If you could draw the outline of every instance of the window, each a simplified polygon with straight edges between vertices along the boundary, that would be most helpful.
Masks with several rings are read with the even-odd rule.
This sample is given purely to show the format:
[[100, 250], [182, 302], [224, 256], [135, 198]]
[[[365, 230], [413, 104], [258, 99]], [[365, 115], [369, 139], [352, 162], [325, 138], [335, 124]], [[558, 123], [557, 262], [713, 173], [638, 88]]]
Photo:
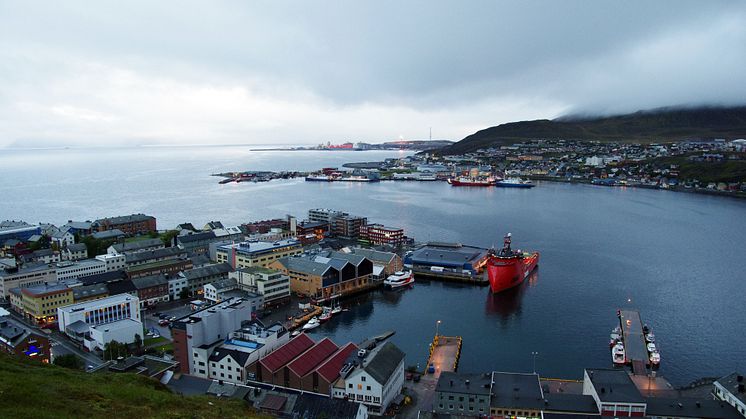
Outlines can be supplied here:
[[220, 374], [221, 378], [224, 378], [224, 373], [221, 372]]
[[454, 400], [454, 396], [450, 395], [448, 396], [448, 400], [452, 400], [450, 401]]
[[361, 381], [365, 382], [366, 381], [366, 377], [365, 376], [361, 376]]
[[200, 361], [198, 362], [199, 366], [205, 366], [205, 363], [202, 361]]
[[351, 383], [349, 383], [348, 386], [348, 388], [352, 389], [353, 388], [353, 384]]
[[366, 390], [369, 391], [371, 391], [371, 386], [366, 386]]
[[204, 374], [205, 372], [205, 370], [204, 369], [200, 369], [199, 372], [200, 374]]

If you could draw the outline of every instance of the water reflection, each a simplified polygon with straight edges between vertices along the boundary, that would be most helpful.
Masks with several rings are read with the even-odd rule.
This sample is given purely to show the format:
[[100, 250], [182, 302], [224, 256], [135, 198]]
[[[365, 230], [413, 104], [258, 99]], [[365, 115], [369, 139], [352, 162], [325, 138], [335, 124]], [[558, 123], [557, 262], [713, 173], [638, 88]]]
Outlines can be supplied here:
[[523, 296], [527, 288], [536, 286], [538, 282], [538, 269], [535, 269], [524, 282], [517, 286], [494, 295], [489, 289], [485, 291], [487, 295], [485, 307], [486, 314], [494, 316], [498, 316], [504, 319], [508, 319], [514, 316], [519, 316], [521, 312], [521, 307]]

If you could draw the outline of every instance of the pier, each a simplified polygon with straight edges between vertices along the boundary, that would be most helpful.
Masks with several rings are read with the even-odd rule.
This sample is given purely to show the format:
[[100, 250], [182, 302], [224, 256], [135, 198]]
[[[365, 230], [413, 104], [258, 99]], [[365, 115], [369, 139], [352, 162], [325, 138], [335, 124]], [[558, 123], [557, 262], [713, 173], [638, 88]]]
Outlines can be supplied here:
[[632, 370], [634, 375], [647, 375], [646, 367], [649, 362], [649, 358], [642, 323], [639, 312], [635, 310], [620, 310], [618, 313], [627, 362], [632, 364]]
[[[430, 352], [426, 367], [426, 373], [432, 374], [436, 381], [440, 374], [445, 371], [455, 372], [457, 368], [461, 350], [462, 340], [461, 336], [452, 337], [440, 335], [436, 335], [430, 347]], [[429, 371], [431, 364], [434, 371]]]

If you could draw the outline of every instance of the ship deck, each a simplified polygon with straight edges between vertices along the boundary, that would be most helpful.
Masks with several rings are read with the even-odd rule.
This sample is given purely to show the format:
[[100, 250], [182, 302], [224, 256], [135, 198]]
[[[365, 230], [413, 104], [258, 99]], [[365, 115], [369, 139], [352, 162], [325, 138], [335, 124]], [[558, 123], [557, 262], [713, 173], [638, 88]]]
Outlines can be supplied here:
[[621, 310], [619, 317], [627, 361], [632, 364], [634, 375], [646, 375], [647, 373], [645, 366], [649, 363], [649, 358], [643, 330], [643, 325], [638, 311], [632, 310]]

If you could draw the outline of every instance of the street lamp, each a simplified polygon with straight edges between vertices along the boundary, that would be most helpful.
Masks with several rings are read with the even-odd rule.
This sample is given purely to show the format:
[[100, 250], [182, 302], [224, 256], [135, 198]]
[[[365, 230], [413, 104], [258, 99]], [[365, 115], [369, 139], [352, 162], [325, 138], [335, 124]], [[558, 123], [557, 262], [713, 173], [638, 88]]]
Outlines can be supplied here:
[[437, 320], [436, 325], [436, 338], [439, 334], [439, 325], [441, 324], [441, 320]]
[[531, 354], [533, 357], [533, 373], [536, 374], [536, 357], [539, 353], [535, 351], [532, 351]]

